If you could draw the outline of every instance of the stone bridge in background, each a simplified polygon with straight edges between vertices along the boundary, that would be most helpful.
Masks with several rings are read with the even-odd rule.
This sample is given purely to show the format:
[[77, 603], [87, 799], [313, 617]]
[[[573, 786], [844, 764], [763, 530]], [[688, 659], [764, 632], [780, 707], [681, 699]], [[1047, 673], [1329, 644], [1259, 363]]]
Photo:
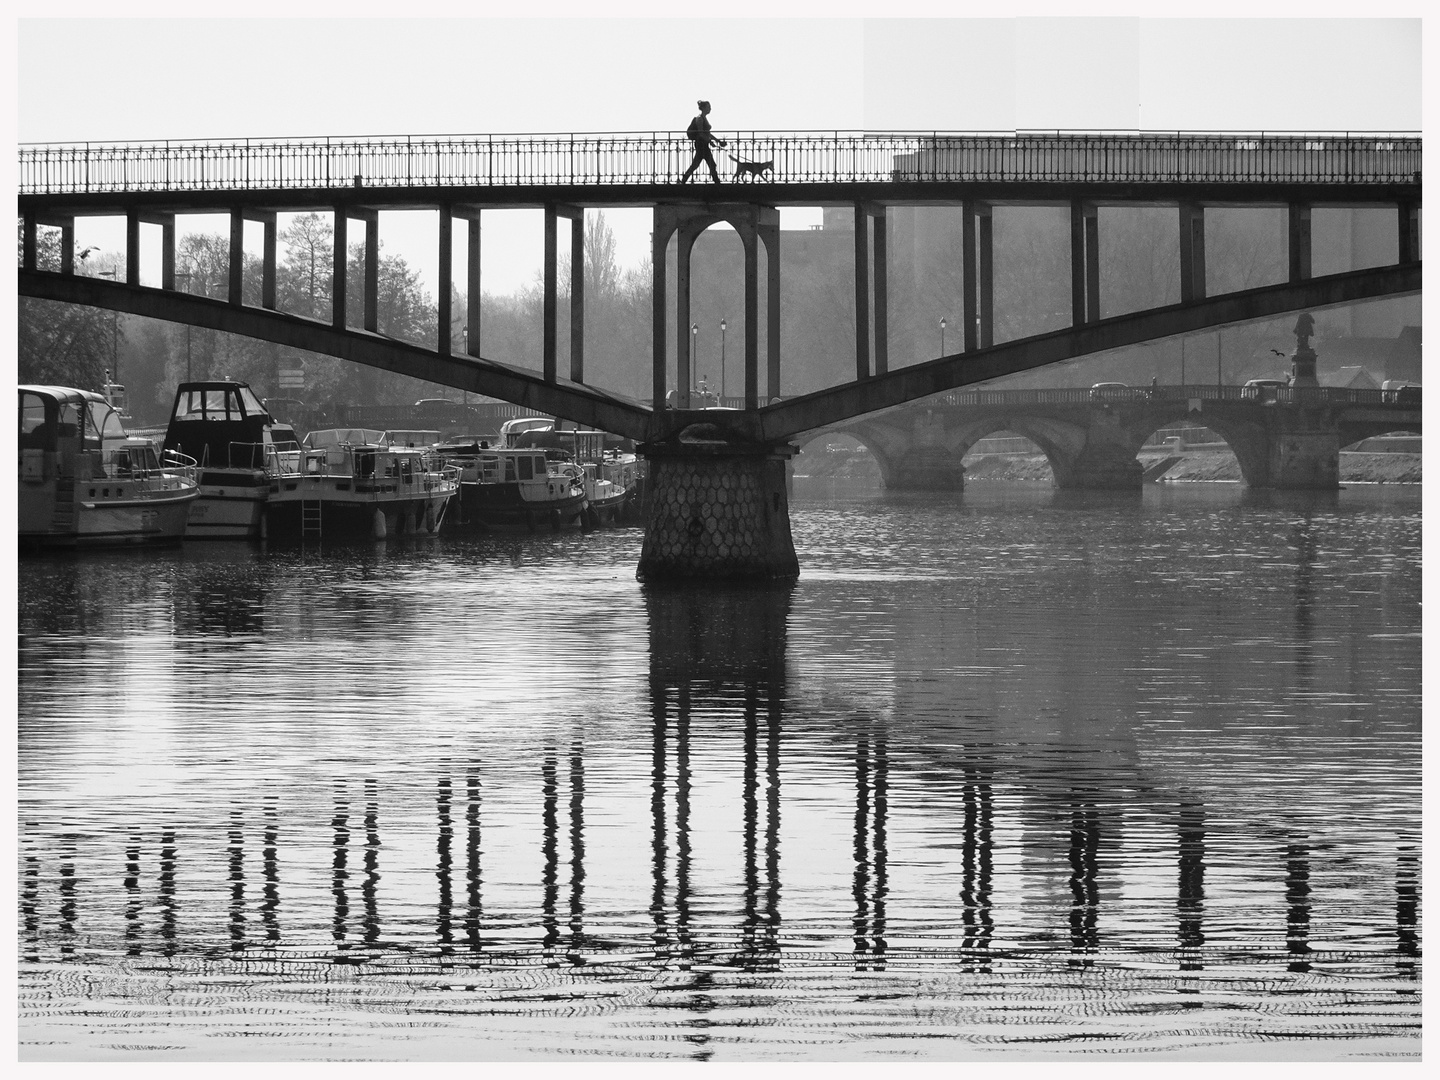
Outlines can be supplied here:
[[1143, 475], [1137, 454], [1157, 430], [1184, 422], [1207, 428], [1222, 437], [1236, 454], [1245, 484], [1258, 488], [1304, 489], [1337, 487], [1340, 449], [1369, 437], [1394, 432], [1421, 433], [1420, 388], [1393, 391], [1306, 387], [1265, 388], [1209, 385], [953, 392], [925, 403], [901, 407], [805, 434], [802, 443], [830, 434], [847, 434], [862, 443], [876, 458], [884, 485], [891, 490], [958, 490], [964, 483], [963, 457], [978, 440], [1000, 431], [1014, 432], [1034, 442], [1046, 454], [1058, 487], [1074, 489], [1139, 489]]

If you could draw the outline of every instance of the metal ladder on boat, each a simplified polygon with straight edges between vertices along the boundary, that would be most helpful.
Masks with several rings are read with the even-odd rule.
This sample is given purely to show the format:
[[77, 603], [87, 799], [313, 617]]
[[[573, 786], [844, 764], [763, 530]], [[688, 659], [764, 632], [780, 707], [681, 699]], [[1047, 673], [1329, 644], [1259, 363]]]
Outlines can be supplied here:
[[312, 535], [318, 537], [322, 535], [322, 500], [302, 500], [301, 505], [301, 537]]
[[76, 532], [76, 484], [74, 476], [59, 476], [56, 481], [55, 500], [52, 511], [51, 532], [60, 535], [68, 535]]

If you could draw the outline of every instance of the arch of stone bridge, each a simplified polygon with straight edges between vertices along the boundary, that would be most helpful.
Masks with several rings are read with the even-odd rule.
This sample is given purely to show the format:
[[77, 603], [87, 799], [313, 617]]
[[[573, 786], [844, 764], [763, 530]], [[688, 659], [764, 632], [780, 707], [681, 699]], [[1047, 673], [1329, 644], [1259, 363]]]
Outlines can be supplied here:
[[1365, 417], [1341, 421], [1339, 425], [1340, 433], [1340, 445], [1342, 449], [1369, 438], [1394, 433], [1422, 435], [1420, 416], [1417, 408], [1415, 415], [1398, 419], [1377, 419]]
[[[938, 477], [955, 468], [978, 440], [1001, 431], [1010, 431], [1033, 442], [1045, 456], [1060, 487], [1075, 486], [1078, 470], [1095, 468], [1097, 460], [1121, 477], [1139, 471], [1139, 452], [1155, 431], [1187, 421], [1203, 425], [1220, 436], [1235, 454], [1245, 483], [1263, 487], [1269, 475], [1270, 440], [1262, 424], [1217, 412], [1190, 414], [1186, 402], [1178, 402], [1149, 405], [1139, 412], [1104, 409], [1097, 423], [1080, 423], [1038, 413], [999, 410], [959, 422], [948, 421], [941, 409], [902, 409], [809, 434], [802, 440], [802, 446], [825, 434], [844, 434], [859, 440], [876, 458], [885, 486], [893, 487], [902, 473], [929, 468]], [[1376, 422], [1375, 428], [1349, 441], [1396, 429], [1393, 423]]]

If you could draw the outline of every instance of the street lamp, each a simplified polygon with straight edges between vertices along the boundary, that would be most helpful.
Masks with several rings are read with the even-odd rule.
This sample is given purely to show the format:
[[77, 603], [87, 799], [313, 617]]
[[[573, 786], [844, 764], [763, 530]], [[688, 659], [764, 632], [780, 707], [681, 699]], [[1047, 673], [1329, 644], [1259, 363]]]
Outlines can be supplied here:
[[691, 383], [690, 388], [692, 392], [696, 389], [697, 381], [696, 377], [698, 369], [698, 323], [692, 323], [691, 329], [692, 337], [691, 364]]
[[725, 345], [726, 321], [723, 317], [720, 323], [720, 327], [722, 335], [722, 379], [721, 402], [722, 406], [726, 393], [726, 358]]
[[[111, 380], [115, 383], [119, 384], [118, 359], [118, 310], [112, 310], [112, 351]], [[118, 266], [113, 264], [109, 271], [98, 271], [99, 276], [106, 276], [118, 282]]]
[[945, 333], [947, 325], [947, 319], [943, 317], [939, 320], [940, 338], [940, 356], [945, 356]]

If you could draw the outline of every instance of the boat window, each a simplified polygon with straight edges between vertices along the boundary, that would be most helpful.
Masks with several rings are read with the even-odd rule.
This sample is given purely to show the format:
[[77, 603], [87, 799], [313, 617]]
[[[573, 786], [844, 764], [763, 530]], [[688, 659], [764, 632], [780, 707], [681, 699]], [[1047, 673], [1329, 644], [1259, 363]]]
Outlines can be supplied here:
[[79, 403], [70, 402], [60, 404], [58, 411], [57, 429], [56, 434], [58, 438], [76, 438], [80, 431], [82, 423], [82, 407]]
[[[20, 448], [54, 449], [55, 428], [54, 417], [54, 404], [36, 394], [22, 391], [20, 397]], [[49, 407], [50, 415], [47, 420], [47, 403]]]
[[201, 411], [202, 397], [194, 391], [187, 390], [180, 393], [177, 397], [174, 412], [174, 419], [193, 419], [199, 417]]
[[114, 411], [104, 402], [90, 401], [82, 411], [82, 450], [100, 449], [104, 436], [123, 436], [123, 429], [119, 425], [118, 419], [114, 419]]
[[363, 478], [373, 476], [375, 471], [375, 453], [361, 452], [355, 455], [355, 476]]
[[512, 456], [508, 456], [504, 459], [505, 467], [505, 473], [504, 478], [505, 482], [510, 483], [516, 482], [516, 459]]
[[534, 459], [529, 456], [518, 458], [519, 479], [523, 481], [533, 480], [535, 474], [534, 463]]
[[251, 389], [247, 385], [235, 388], [235, 393], [238, 400], [238, 406], [248, 416], [257, 416], [264, 415], [266, 411], [263, 405]]

